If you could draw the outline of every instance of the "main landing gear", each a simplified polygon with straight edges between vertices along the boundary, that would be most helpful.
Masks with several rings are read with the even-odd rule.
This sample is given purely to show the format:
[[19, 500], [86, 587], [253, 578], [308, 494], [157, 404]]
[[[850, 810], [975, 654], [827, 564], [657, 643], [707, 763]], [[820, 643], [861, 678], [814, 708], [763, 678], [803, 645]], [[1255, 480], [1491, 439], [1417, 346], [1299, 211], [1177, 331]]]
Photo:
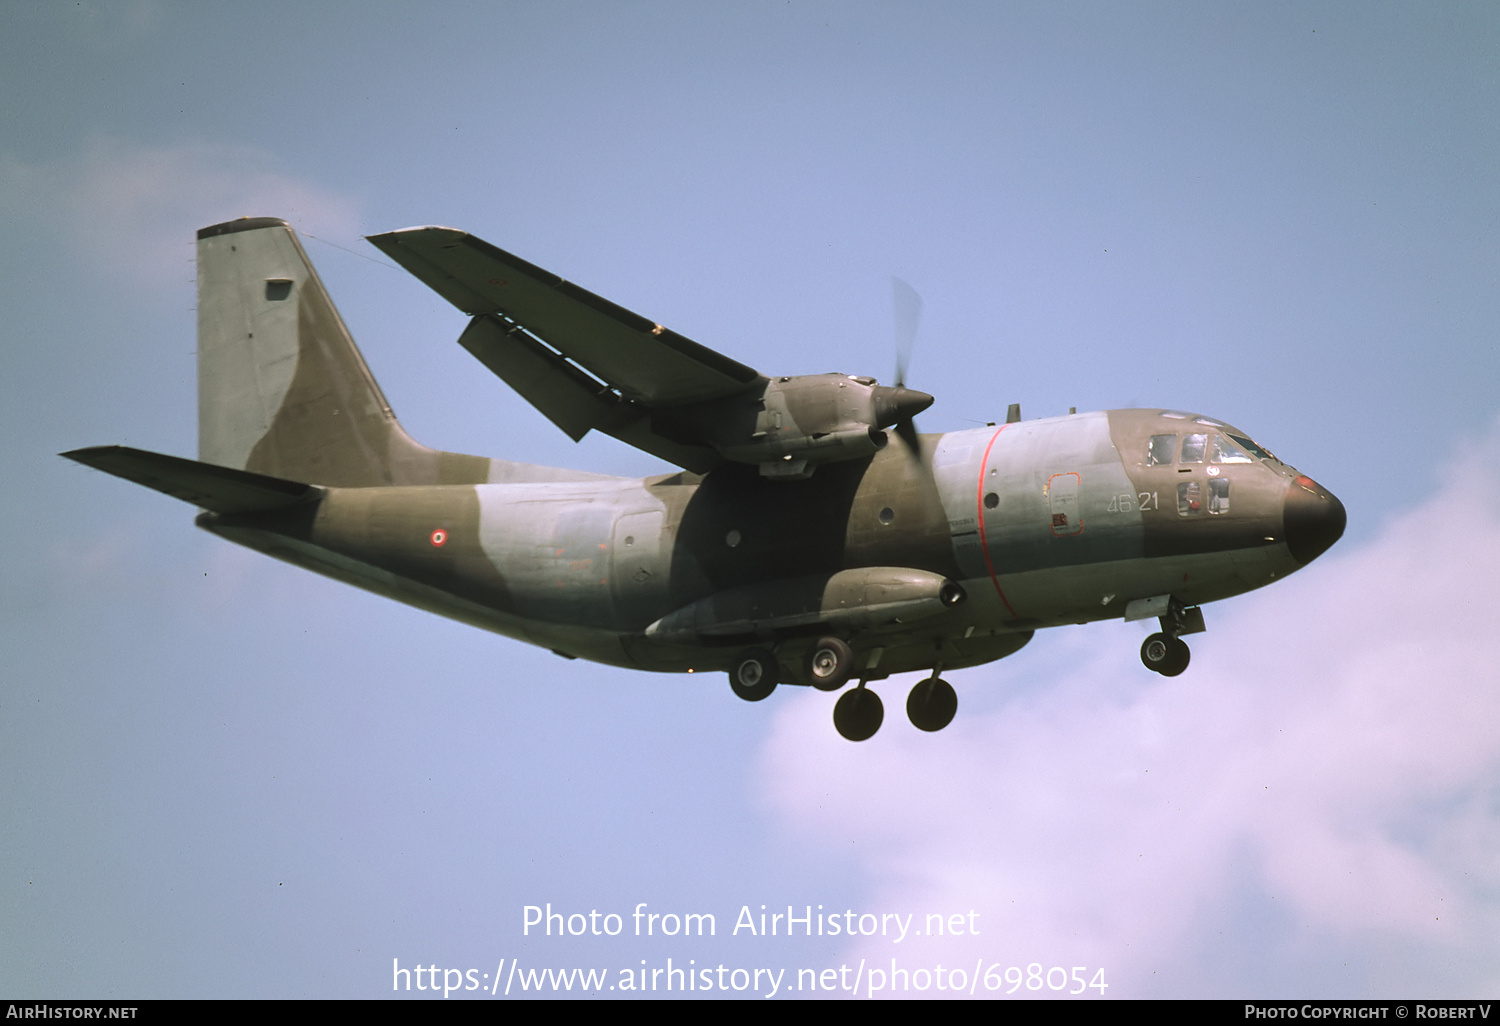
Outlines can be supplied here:
[[957, 696], [952, 686], [935, 674], [931, 677], [918, 683], [909, 694], [907, 702], [907, 713], [912, 724], [923, 731], [934, 732], [943, 729], [952, 721], [957, 709]]
[[[913, 725], [926, 732], [940, 731], [951, 722], [957, 710], [957, 696], [952, 686], [935, 674], [917, 683], [909, 694], [906, 706], [908, 716]], [[874, 735], [882, 725], [884, 712], [882, 700], [861, 681], [858, 686], [841, 697], [834, 708], [834, 724], [839, 734], [850, 741], [863, 741]]]
[[[809, 651], [806, 664], [807, 675], [813, 686], [822, 691], [837, 691], [847, 682], [853, 670], [854, 656], [848, 644], [839, 638], [830, 636], [819, 639]], [[880, 724], [877, 718], [876, 727]]]
[[[914, 726], [926, 732], [940, 731], [951, 722], [957, 710], [957, 696], [951, 685], [940, 678], [941, 664], [934, 665], [931, 677], [917, 683], [910, 692], [906, 705], [908, 717]], [[872, 736], [879, 728], [883, 719], [883, 706], [878, 696], [866, 688], [862, 679], [857, 688], [841, 697], [834, 710], [835, 727], [842, 736], [851, 741], [863, 741]]]
[[[958, 701], [953, 687], [939, 676], [942, 666], [935, 666], [930, 677], [917, 683], [910, 692], [906, 705], [908, 717], [914, 726], [926, 732], [935, 732], [947, 726], [955, 717]], [[884, 706], [880, 696], [867, 688], [862, 678], [857, 686], [841, 696], [834, 707], [834, 725], [840, 735], [851, 741], [866, 741], [880, 729], [884, 718]], [[803, 667], [806, 682], [823, 691], [836, 691], [843, 687], [853, 674], [855, 657], [849, 645], [840, 638], [829, 636], [817, 640], [807, 653]], [[751, 648], [741, 652], [729, 666], [730, 689], [740, 698], [749, 701], [762, 701], [776, 689], [780, 669], [775, 654], [764, 648]]]
[[747, 701], [761, 701], [770, 695], [777, 686], [778, 665], [774, 656], [765, 649], [748, 649], [739, 655], [730, 667], [729, 673], [731, 688], [735, 695]]
[[[839, 638], [830, 636], [821, 638], [808, 650], [804, 667], [806, 680], [821, 691], [837, 691], [848, 681], [854, 667], [854, 655], [848, 644]], [[748, 701], [759, 701], [769, 696], [776, 687], [779, 669], [775, 655], [766, 649], [752, 648], [741, 652], [731, 665], [729, 672], [731, 687], [737, 696]]]
[[834, 708], [834, 724], [840, 735], [851, 741], [863, 741], [874, 735], [882, 725], [884, 713], [883, 704], [879, 696], [865, 687], [865, 682], [861, 681], [857, 687], [840, 697]]

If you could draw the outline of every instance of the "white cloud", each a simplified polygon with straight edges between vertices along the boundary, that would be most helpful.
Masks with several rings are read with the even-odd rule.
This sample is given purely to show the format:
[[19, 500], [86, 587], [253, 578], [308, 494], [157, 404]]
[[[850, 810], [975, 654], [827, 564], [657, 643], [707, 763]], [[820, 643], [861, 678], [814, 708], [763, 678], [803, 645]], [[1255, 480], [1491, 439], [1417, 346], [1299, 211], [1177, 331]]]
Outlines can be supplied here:
[[1444, 478], [1453, 484], [1360, 548], [1337, 547], [1297, 576], [1208, 612], [1211, 634], [1194, 640], [1194, 665], [1179, 679], [1156, 678], [1135, 663], [1140, 632], [1119, 624], [1085, 627], [990, 667], [956, 676], [961, 701], [988, 688], [1014, 695], [996, 713], [964, 713], [940, 735], [922, 735], [903, 721], [904, 696], [914, 677], [884, 686], [888, 722], [873, 741], [854, 746], [833, 735], [826, 702], [808, 695], [784, 708], [763, 758], [768, 806], [814, 843], [857, 851], [875, 911], [982, 911], [980, 937], [865, 943], [852, 955], [876, 965], [987, 965], [1105, 966], [1111, 997], [1274, 994], [1466, 994], [1493, 991], [1500, 921], [1500, 629], [1500, 516], [1499, 433]]
[[155, 147], [117, 139], [94, 139], [74, 158], [48, 163], [11, 158], [0, 160], [0, 203], [13, 217], [33, 219], [41, 232], [61, 232], [67, 245], [81, 258], [130, 283], [156, 285], [192, 277], [193, 241], [197, 228], [242, 216], [278, 216], [303, 230], [345, 242], [359, 237], [356, 204], [342, 195], [279, 170], [271, 156], [251, 148], [200, 142]]

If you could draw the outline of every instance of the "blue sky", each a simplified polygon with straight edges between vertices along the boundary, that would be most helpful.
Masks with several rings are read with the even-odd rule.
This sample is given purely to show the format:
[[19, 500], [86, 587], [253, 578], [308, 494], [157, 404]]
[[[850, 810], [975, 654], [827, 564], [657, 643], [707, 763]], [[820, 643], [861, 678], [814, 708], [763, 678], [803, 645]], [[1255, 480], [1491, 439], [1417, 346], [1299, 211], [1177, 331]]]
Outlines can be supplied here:
[[[1488, 4], [434, 4], [199, 5], [141, 2], [8, 5], [0, 13], [0, 217], [4, 221], [0, 411], [7, 433], [0, 650], [0, 994], [56, 997], [385, 996], [392, 966], [556, 968], [765, 967], [1052, 965], [1104, 968], [1110, 996], [1493, 995], [1500, 920], [1500, 605], [1488, 586], [1500, 564], [1499, 308], [1500, 14]], [[455, 345], [463, 317], [360, 240], [362, 235], [425, 222], [461, 227], [767, 373], [892, 372], [891, 275], [919, 289], [925, 310], [908, 380], [938, 398], [920, 428], [952, 431], [1002, 417], [1140, 405], [1194, 409], [1234, 423], [1339, 494], [1351, 515], [1342, 543], [1292, 581], [1209, 608], [1188, 674], [1165, 681], [1139, 666], [1135, 625], [1056, 629], [1000, 663], [952, 674], [962, 708], [949, 730], [922, 737], [896, 714], [909, 680], [883, 685], [891, 717], [873, 741], [853, 746], [833, 734], [828, 695], [781, 692], [756, 707], [737, 701], [721, 678], [644, 675], [571, 662], [322, 580], [195, 531], [183, 505], [56, 458], [63, 449], [116, 442], [187, 456], [196, 452], [193, 231], [244, 214], [292, 221], [406, 428], [430, 446], [622, 474], [655, 473], [658, 463], [605, 437], [574, 445]], [[762, 939], [729, 933], [742, 905], [883, 914], [979, 912], [979, 937]], [[523, 907], [715, 913], [714, 939], [522, 936]]]

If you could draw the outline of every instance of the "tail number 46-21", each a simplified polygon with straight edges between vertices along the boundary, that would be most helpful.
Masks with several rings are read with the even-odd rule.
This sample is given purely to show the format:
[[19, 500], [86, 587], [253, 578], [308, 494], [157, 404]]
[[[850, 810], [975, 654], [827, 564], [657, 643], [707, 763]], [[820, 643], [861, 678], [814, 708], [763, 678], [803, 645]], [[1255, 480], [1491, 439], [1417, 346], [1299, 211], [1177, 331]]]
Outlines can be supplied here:
[[1134, 496], [1128, 493], [1112, 495], [1106, 512], [1115, 513], [1127, 513], [1137, 508], [1142, 511], [1148, 511], [1160, 509], [1156, 492], [1141, 492]]

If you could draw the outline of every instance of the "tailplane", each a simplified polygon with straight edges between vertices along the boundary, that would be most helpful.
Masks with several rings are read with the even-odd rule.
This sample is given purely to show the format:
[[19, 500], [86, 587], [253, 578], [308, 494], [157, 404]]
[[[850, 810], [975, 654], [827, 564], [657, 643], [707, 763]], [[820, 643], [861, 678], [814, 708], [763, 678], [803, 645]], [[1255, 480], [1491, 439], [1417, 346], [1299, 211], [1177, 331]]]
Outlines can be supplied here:
[[319, 500], [325, 492], [319, 487], [240, 470], [122, 446], [98, 446], [62, 453], [64, 457], [148, 487], [215, 513], [226, 514], [279, 511]]

